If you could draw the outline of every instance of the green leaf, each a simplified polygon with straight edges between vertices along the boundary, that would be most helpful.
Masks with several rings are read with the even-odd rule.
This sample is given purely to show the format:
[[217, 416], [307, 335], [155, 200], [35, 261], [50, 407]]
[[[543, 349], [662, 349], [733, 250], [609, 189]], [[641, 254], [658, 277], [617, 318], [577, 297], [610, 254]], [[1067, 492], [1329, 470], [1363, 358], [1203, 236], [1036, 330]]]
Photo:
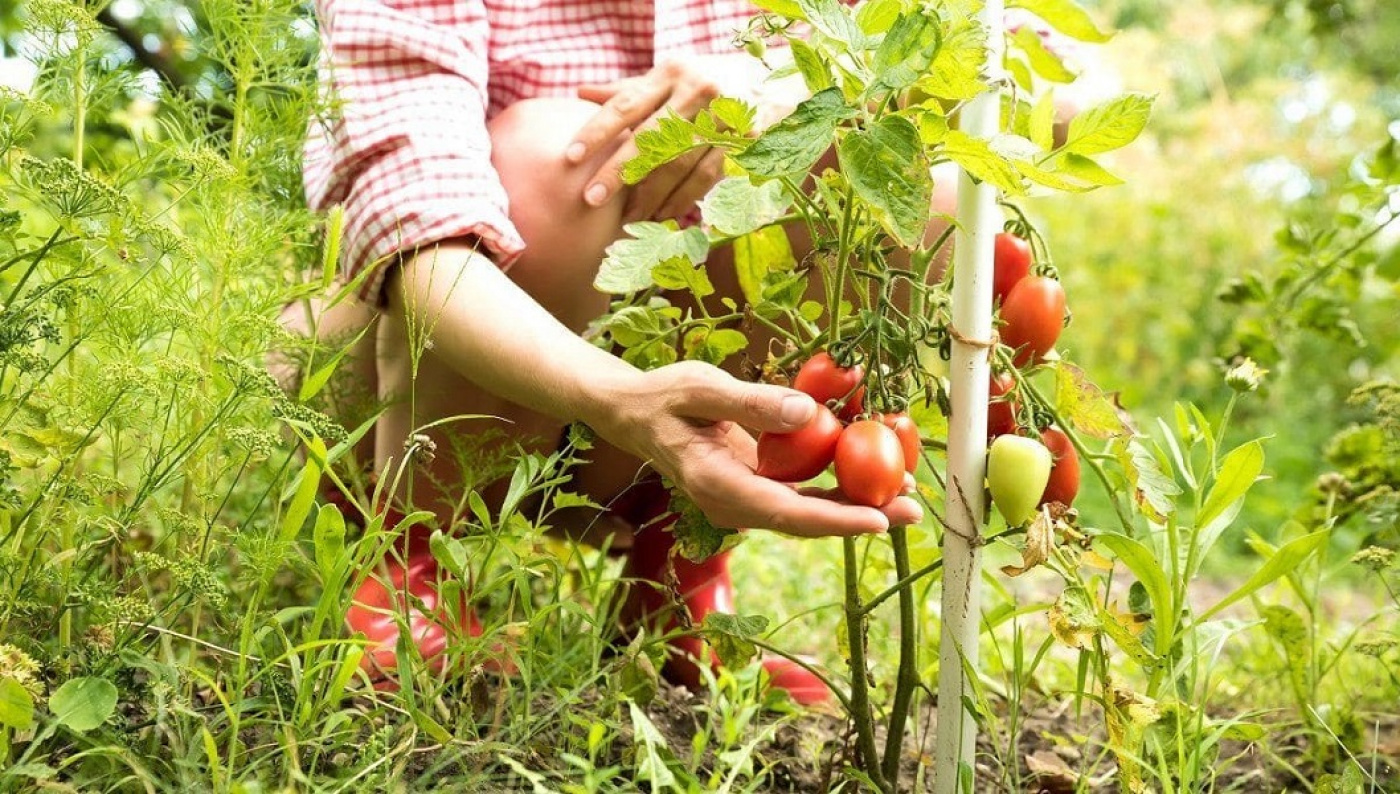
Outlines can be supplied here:
[[1305, 622], [1297, 612], [1279, 604], [1263, 607], [1261, 613], [1265, 621], [1265, 631], [1277, 643], [1284, 654], [1288, 664], [1290, 684], [1298, 703], [1307, 703], [1313, 690], [1309, 683], [1308, 634]]
[[638, 151], [637, 155], [624, 164], [622, 172], [623, 180], [628, 184], [636, 184], [656, 168], [681, 156], [705, 143], [697, 138], [695, 124], [673, 113], [659, 119], [656, 126], [646, 128], [638, 132], [633, 139]]
[[806, 19], [798, 3], [794, 0], [752, 0], [752, 5], [762, 10], [767, 11], [792, 19]]
[[1029, 26], [1022, 26], [1012, 34], [1011, 41], [1018, 46], [1025, 55], [1030, 66], [1035, 72], [1051, 82], [1068, 83], [1074, 81], [1077, 75], [1066, 67], [1060, 58], [1046, 47], [1038, 32]]
[[1094, 537], [1094, 545], [1100, 546], [1124, 563], [1142, 585], [1147, 594], [1157, 626], [1157, 648], [1160, 653], [1169, 648], [1175, 632], [1175, 610], [1167, 577], [1160, 564], [1148, 548], [1136, 540], [1125, 535], [1113, 533], [1106, 533]]
[[820, 55], [810, 44], [799, 38], [790, 38], [789, 42], [795, 65], [801, 75], [810, 93], [816, 94], [833, 86], [833, 82], [830, 70]]
[[694, 265], [685, 257], [674, 257], [657, 264], [652, 271], [652, 279], [656, 285], [663, 289], [673, 291], [684, 290], [701, 299], [715, 293], [715, 289], [709, 278], [704, 265]]
[[876, 36], [888, 32], [899, 17], [903, 4], [902, 0], [868, 0], [857, 5], [855, 17], [857, 23], [863, 32], [868, 36]]
[[1130, 434], [1131, 430], [1125, 423], [1114, 400], [1091, 381], [1083, 370], [1071, 364], [1061, 362], [1055, 369], [1055, 401], [1056, 413], [1077, 431], [1095, 438], [1106, 439]]
[[429, 548], [434, 560], [459, 579], [464, 580], [470, 580], [469, 562], [470, 557], [462, 539], [448, 535], [439, 530], [434, 530], [429, 537]]
[[316, 561], [324, 583], [329, 583], [336, 569], [346, 557], [345, 546], [346, 526], [343, 514], [337, 507], [330, 505], [323, 505], [319, 508], [313, 532], [313, 544]]
[[874, 217], [903, 246], [912, 247], [922, 239], [927, 221], [932, 193], [932, 181], [916, 128], [907, 118], [890, 115], [862, 130], [853, 131], [838, 143], [838, 156], [842, 170], [860, 198], [871, 207]]
[[1262, 444], [1256, 440], [1241, 445], [1230, 452], [1221, 463], [1220, 469], [1196, 519], [1197, 526], [1207, 526], [1234, 504], [1242, 500], [1250, 489], [1260, 478], [1264, 465], [1265, 457]]
[[80, 733], [97, 728], [114, 713], [118, 697], [117, 688], [110, 681], [95, 677], [83, 677], [69, 680], [50, 696], [47, 706], [60, 724]]
[[299, 390], [298, 397], [299, 401], [306, 402], [318, 394], [326, 385], [346, 356], [352, 352], [369, 331], [377, 326], [373, 323], [367, 324], [323, 365], [304, 379]]
[[1101, 43], [1109, 40], [1110, 35], [1100, 30], [1086, 11], [1072, 0], [1008, 0], [1006, 8], [1023, 8], [1037, 15], [1055, 29], [1073, 38], [1088, 42]]
[[705, 232], [697, 227], [679, 229], [673, 221], [661, 223], [647, 221], [625, 225], [624, 230], [630, 237], [617, 240], [608, 247], [594, 282], [595, 288], [606, 293], [625, 294], [653, 287], [652, 269], [657, 265], [674, 257], [684, 257], [694, 264], [702, 263], [708, 254], [709, 244]]
[[866, 48], [866, 37], [851, 15], [846, 6], [836, 0], [796, 0], [803, 14], [815, 30], [837, 42], [847, 45], [852, 51]]
[[312, 438], [308, 446], [310, 448], [299, 474], [295, 491], [284, 515], [280, 529], [280, 541], [284, 543], [289, 542], [296, 538], [315, 504], [316, 498], [319, 492], [322, 469], [318, 461], [324, 461], [326, 453], [324, 442], [318, 438]]
[[734, 135], [747, 136], [752, 130], [756, 113], [756, 109], [753, 105], [738, 99], [730, 97], [718, 97], [711, 102], [708, 108], [709, 113], [719, 122], [726, 126]]
[[916, 84], [921, 91], [937, 98], [956, 102], [970, 99], [983, 91], [986, 87], [982, 79], [982, 70], [985, 38], [980, 28], [968, 18], [962, 18], [955, 21], [948, 29], [943, 44], [930, 66], [929, 73]]
[[769, 273], [791, 271], [796, 265], [789, 238], [782, 227], [773, 226], [757, 230], [737, 239], [732, 246], [733, 256], [737, 279], [746, 302], [752, 306], [758, 306], [764, 301], [763, 284]]
[[22, 731], [28, 729], [33, 722], [34, 706], [32, 697], [22, 684], [10, 676], [0, 677], [0, 726]]
[[1070, 123], [1066, 143], [1062, 149], [1066, 152], [1082, 155], [1090, 155], [1114, 150], [1129, 144], [1139, 136], [1149, 120], [1153, 98], [1143, 94], [1128, 94], [1092, 108], [1076, 115]]
[[1321, 547], [1330, 535], [1330, 527], [1305, 535], [1283, 545], [1242, 585], [1200, 616], [1198, 621], [1204, 621], [1231, 605], [1294, 570]]
[[1052, 165], [1061, 174], [1070, 178], [1075, 179], [1086, 185], [1094, 187], [1105, 186], [1112, 186], [1123, 184], [1123, 180], [1105, 169], [1095, 161], [1082, 155], [1071, 153], [1064, 153], [1053, 160]]
[[1054, 91], [1046, 90], [1037, 100], [1030, 113], [1028, 136], [1033, 143], [1042, 150], [1047, 151], [1053, 148], [1054, 141], [1053, 137], [1055, 117]]
[[797, 106], [791, 114], [768, 129], [746, 149], [733, 157], [734, 162], [753, 175], [772, 178], [801, 175], [809, 171], [830, 145], [840, 121], [855, 116], [855, 110], [848, 105], [837, 88], [828, 88], [817, 93]]
[[735, 329], [712, 329], [705, 327], [699, 327], [686, 334], [683, 344], [686, 360], [698, 360], [718, 366], [731, 356], [747, 348], [748, 340], [744, 333]]
[[756, 185], [746, 177], [730, 177], [718, 183], [699, 204], [705, 223], [718, 232], [724, 235], [737, 237], [767, 226], [785, 215], [793, 201], [780, 181], [767, 181]]
[[735, 530], [716, 527], [690, 499], [673, 488], [671, 506], [678, 517], [671, 529], [676, 539], [676, 548], [682, 557], [693, 562], [701, 562], [722, 551], [735, 546], [742, 541], [743, 536]]
[[1125, 444], [1117, 445], [1118, 458], [1134, 488], [1135, 501], [1141, 511], [1151, 519], [1160, 523], [1176, 511], [1174, 498], [1181, 493], [1180, 486], [1163, 472], [1156, 458], [1140, 439], [1134, 437]]
[[665, 756], [670, 755], [669, 748], [663, 735], [634, 701], [628, 701], [635, 742], [638, 746], [635, 777], [636, 782], [650, 782], [652, 791], [661, 791], [676, 785], [676, 778], [666, 763]]
[[898, 91], [913, 84], [926, 74], [941, 44], [941, 23], [935, 12], [917, 8], [910, 13], [899, 17], [882, 40], [874, 55], [872, 67], [877, 77], [877, 83]]
[[707, 632], [707, 637], [723, 665], [732, 669], [739, 669], [750, 663], [757, 653], [757, 648], [750, 640], [763, 634], [767, 629], [769, 622], [767, 618], [759, 615], [745, 616], [721, 613], [709, 613], [704, 620], [701, 627]]
[[987, 141], [970, 136], [959, 130], [949, 130], [942, 142], [942, 153], [955, 162], [975, 178], [993, 185], [1003, 192], [1013, 195], [1022, 195], [1026, 191], [1018, 173], [1005, 159], [993, 151]]

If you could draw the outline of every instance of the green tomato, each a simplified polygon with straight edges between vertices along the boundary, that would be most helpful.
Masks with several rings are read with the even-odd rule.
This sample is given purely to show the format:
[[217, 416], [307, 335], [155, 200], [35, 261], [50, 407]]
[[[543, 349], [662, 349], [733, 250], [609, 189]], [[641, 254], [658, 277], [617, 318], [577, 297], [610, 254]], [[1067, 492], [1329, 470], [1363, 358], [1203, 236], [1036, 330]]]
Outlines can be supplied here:
[[1003, 435], [996, 438], [990, 449], [987, 478], [993, 500], [1009, 526], [1018, 526], [1028, 521], [1034, 514], [1048, 483], [1053, 463], [1051, 452], [1039, 441], [1022, 436]]

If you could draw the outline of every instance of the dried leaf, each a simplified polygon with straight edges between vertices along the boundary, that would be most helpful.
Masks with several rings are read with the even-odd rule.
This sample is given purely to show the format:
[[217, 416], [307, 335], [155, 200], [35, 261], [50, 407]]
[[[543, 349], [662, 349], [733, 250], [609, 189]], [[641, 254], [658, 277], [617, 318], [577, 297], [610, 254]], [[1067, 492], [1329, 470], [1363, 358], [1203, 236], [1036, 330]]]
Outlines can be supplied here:
[[1026, 544], [1022, 551], [1022, 562], [1020, 566], [1008, 565], [1001, 568], [1003, 573], [1011, 577], [1016, 577], [1044, 563], [1049, 557], [1054, 547], [1055, 533], [1051, 518], [1047, 511], [1041, 509], [1027, 529]]

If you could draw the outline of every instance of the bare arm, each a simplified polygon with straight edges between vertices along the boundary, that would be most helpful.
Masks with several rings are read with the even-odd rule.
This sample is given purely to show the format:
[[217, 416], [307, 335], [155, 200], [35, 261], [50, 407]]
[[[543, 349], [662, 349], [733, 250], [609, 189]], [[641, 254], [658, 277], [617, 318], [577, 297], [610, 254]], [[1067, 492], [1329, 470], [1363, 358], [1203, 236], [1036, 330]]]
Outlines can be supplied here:
[[713, 521], [723, 526], [770, 528], [802, 536], [847, 535], [885, 531], [892, 521], [908, 524], [919, 519], [919, 506], [903, 496], [881, 511], [810, 496], [753, 473], [754, 441], [742, 427], [781, 432], [801, 428], [814, 415], [815, 403], [803, 393], [777, 386], [745, 383], [712, 366], [689, 361], [645, 373], [574, 335], [517, 286], [496, 265], [463, 243], [445, 243], [419, 253], [398, 269], [388, 293], [391, 311], [403, 312], [412, 327], [466, 377], [496, 395], [561, 420], [586, 422], [611, 443], [643, 460], [677, 483]]

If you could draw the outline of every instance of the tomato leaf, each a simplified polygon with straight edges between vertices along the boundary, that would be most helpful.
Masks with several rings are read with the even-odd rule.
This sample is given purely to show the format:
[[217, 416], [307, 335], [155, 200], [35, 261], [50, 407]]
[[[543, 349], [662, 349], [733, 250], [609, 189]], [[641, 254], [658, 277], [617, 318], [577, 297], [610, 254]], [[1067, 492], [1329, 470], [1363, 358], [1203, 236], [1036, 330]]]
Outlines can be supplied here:
[[1126, 473], [1134, 490], [1135, 501], [1142, 513], [1158, 523], [1177, 511], [1174, 498], [1181, 493], [1180, 486], [1163, 471], [1156, 458], [1139, 439], [1135, 438], [1117, 446], [1117, 456]]
[[855, 18], [857, 23], [863, 32], [869, 36], [876, 36], [888, 32], [899, 17], [903, 4], [902, 0], [868, 0], [859, 4], [856, 9]]
[[950, 21], [943, 43], [931, 63], [927, 74], [915, 84], [923, 92], [940, 99], [959, 101], [970, 99], [983, 91], [985, 87], [982, 77], [985, 36], [981, 29], [969, 18], [961, 16]]
[[654, 285], [652, 271], [655, 266], [674, 257], [684, 257], [694, 264], [702, 263], [708, 255], [709, 243], [703, 230], [693, 227], [682, 230], [672, 221], [662, 223], [646, 221], [625, 225], [624, 230], [630, 237], [617, 240], [608, 247], [594, 282], [596, 288], [607, 293], [624, 294], [649, 288]]
[[933, 188], [929, 165], [919, 144], [918, 132], [908, 119], [898, 116], [887, 116], [865, 129], [854, 131], [841, 140], [837, 148], [841, 168], [857, 194], [871, 209], [875, 218], [901, 245], [912, 247], [922, 239], [928, 215]]
[[852, 50], [858, 50], [867, 48], [867, 38], [845, 6], [837, 0], [797, 0], [797, 5], [801, 8], [803, 15], [815, 30]]
[[1131, 434], [1131, 430], [1124, 422], [1113, 399], [1092, 382], [1083, 370], [1071, 364], [1061, 362], [1055, 369], [1055, 407], [1058, 415], [1080, 433], [1101, 439], [1107, 439]]
[[830, 145], [839, 122], [855, 116], [855, 110], [848, 105], [837, 88], [828, 88], [817, 93], [797, 106], [791, 114], [768, 129], [746, 149], [733, 157], [734, 162], [753, 175], [771, 178], [804, 174], [808, 172]]
[[715, 526], [694, 503], [675, 488], [671, 488], [671, 507], [678, 517], [671, 529], [676, 539], [676, 548], [681, 556], [694, 562], [700, 562], [728, 548], [732, 548], [742, 541], [743, 536], [733, 529], [726, 529]]
[[1157, 650], [1161, 653], [1169, 649], [1175, 630], [1175, 609], [1167, 576], [1151, 550], [1136, 540], [1125, 535], [1113, 533], [1106, 533], [1094, 537], [1094, 544], [1106, 550], [1126, 565], [1146, 592], [1156, 624]]
[[80, 733], [86, 732], [98, 727], [114, 713], [118, 697], [117, 687], [105, 679], [94, 677], [84, 677], [68, 680], [49, 697], [48, 707], [60, 724]]
[[724, 124], [733, 135], [746, 136], [752, 131], [757, 109], [753, 105], [738, 99], [730, 97], [718, 97], [711, 102], [708, 108], [709, 112], [717, 122]]
[[724, 666], [734, 669], [742, 668], [752, 661], [757, 652], [757, 648], [750, 640], [763, 634], [770, 623], [766, 617], [759, 615], [742, 616], [740, 615], [712, 612], [704, 618], [702, 625], [708, 639]]
[[1293, 540], [1283, 545], [1257, 570], [1241, 586], [1204, 612], [1197, 620], [1204, 621], [1236, 602], [1250, 595], [1279, 578], [1293, 571], [1320, 548], [1330, 535], [1330, 528], [1316, 531]]
[[1030, 26], [1022, 26], [1011, 35], [1011, 41], [1025, 54], [1030, 67], [1038, 74], [1049, 81], [1060, 83], [1069, 83], [1076, 79], [1077, 75], [1065, 66], [1061, 58], [1046, 47], [1038, 32]]
[[1026, 191], [1019, 174], [1005, 159], [994, 152], [987, 141], [970, 136], [959, 130], [949, 130], [942, 142], [942, 153], [961, 166], [976, 179], [990, 183], [1007, 194], [1020, 195]]
[[704, 144], [703, 140], [697, 138], [695, 124], [672, 113], [671, 115], [661, 117], [655, 126], [646, 128], [638, 132], [633, 139], [638, 151], [637, 155], [624, 164], [622, 172], [623, 180], [628, 184], [636, 184], [657, 167], [671, 161]]
[[740, 236], [766, 226], [783, 217], [792, 204], [792, 199], [779, 181], [767, 181], [756, 185], [746, 177], [730, 177], [718, 183], [699, 204], [704, 222], [717, 232], [730, 236]]
[[1111, 35], [1100, 30], [1086, 11], [1072, 0], [1010, 0], [1006, 4], [1007, 8], [1021, 8], [1034, 13], [1058, 31], [1073, 38], [1088, 42], [1101, 43], [1109, 40]]
[[889, 29], [874, 54], [872, 67], [877, 77], [876, 84], [898, 91], [912, 85], [926, 73], [941, 44], [941, 23], [935, 12], [924, 10], [916, 7], [914, 11], [899, 17]]
[[651, 274], [653, 282], [662, 289], [674, 291], [684, 290], [689, 292], [697, 298], [703, 298], [713, 294], [715, 290], [704, 265], [693, 265], [684, 255], [665, 260], [654, 267]]
[[1037, 100], [1031, 111], [1028, 126], [1027, 135], [1034, 144], [1042, 150], [1047, 151], [1053, 148], [1053, 138], [1055, 115], [1054, 90], [1046, 90]]
[[750, 306], [758, 306], [764, 302], [764, 280], [770, 273], [790, 271], [797, 265], [786, 232], [780, 227], [774, 226], [760, 229], [745, 235], [734, 241], [732, 248], [737, 278], [745, 300]]
[[1095, 161], [1082, 155], [1071, 153], [1065, 153], [1055, 159], [1054, 163], [1058, 168], [1059, 173], [1093, 187], [1115, 186], [1123, 184], [1123, 180], [1102, 167]]
[[1133, 92], [1087, 110], [1075, 116], [1070, 123], [1066, 144], [1061, 149], [1066, 152], [1081, 155], [1090, 155], [1114, 150], [1129, 144], [1139, 136], [1148, 122], [1154, 98]]
[[808, 89], [813, 95], [834, 86], [829, 67], [818, 52], [807, 42], [799, 38], [790, 38], [789, 43], [795, 66], [801, 75]]
[[702, 326], [687, 332], [683, 341], [683, 348], [686, 360], [697, 360], [716, 365], [720, 364], [732, 355], [746, 349], [749, 340], [742, 332], [735, 329], [712, 329]]

